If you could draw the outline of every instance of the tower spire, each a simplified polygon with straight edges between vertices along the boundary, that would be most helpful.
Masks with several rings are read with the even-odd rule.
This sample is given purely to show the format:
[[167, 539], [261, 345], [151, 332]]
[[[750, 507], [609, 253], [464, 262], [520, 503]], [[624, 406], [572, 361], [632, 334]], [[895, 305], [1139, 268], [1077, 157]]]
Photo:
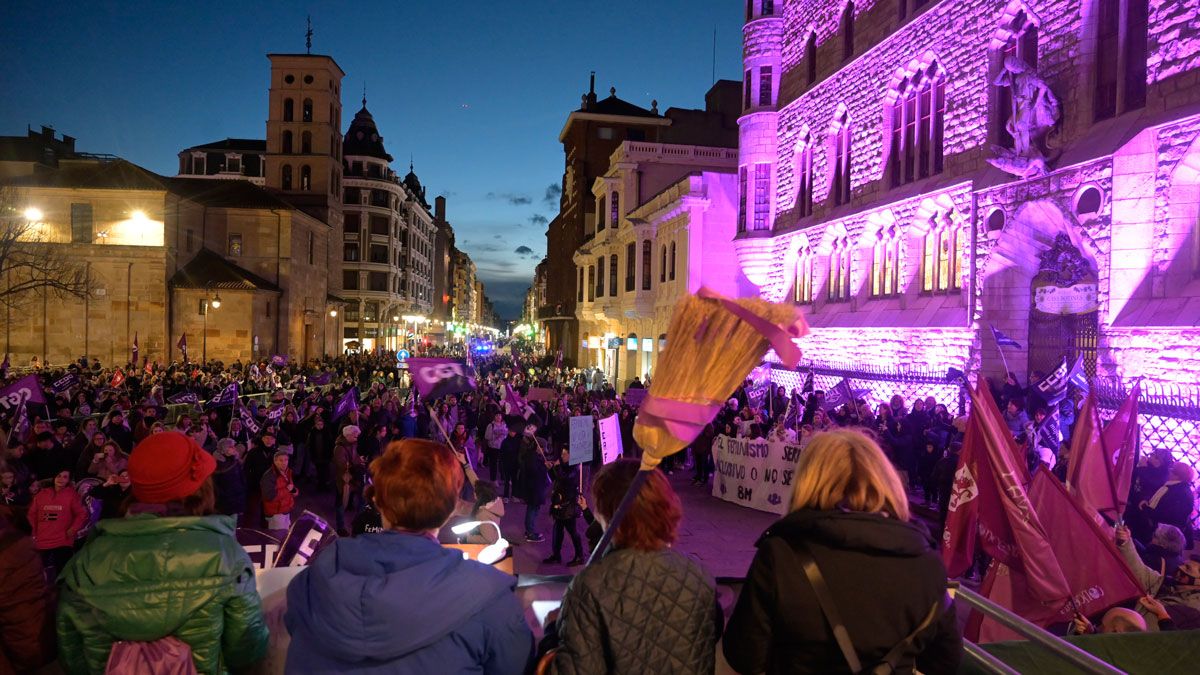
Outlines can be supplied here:
[[306, 21], [307, 19], [307, 27], [305, 35], [306, 39], [306, 53], [311, 54], [312, 39], [313, 33], [311, 21], [311, 15], [308, 15]]
[[367, 101], [366, 92], [366, 87], [365, 80], [363, 86], [362, 102], [362, 106], [365, 110]]

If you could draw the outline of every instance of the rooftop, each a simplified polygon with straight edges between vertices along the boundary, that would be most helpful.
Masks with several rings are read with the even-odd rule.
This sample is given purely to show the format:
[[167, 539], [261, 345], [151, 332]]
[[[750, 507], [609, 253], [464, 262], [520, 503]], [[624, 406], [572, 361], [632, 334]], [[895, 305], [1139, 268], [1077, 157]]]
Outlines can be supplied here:
[[207, 287], [218, 289], [235, 290], [282, 292], [277, 285], [261, 277], [230, 262], [218, 254], [206, 248], [202, 248], [193, 258], [173, 275], [169, 283], [172, 288], [203, 289]]

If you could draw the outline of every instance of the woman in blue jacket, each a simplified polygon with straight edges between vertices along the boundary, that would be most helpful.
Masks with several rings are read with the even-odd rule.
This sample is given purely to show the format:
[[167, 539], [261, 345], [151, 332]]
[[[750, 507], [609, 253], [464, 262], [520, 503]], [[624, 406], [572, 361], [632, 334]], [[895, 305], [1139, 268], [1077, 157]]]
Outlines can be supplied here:
[[383, 455], [372, 462], [373, 500], [380, 513], [385, 531], [337, 540], [290, 583], [285, 621], [291, 636], [286, 673], [457, 673], [516, 674], [524, 672], [532, 655], [533, 639], [514, 591], [516, 578], [477, 562], [464, 560], [460, 551], [441, 547], [435, 535], [455, 509], [464, 476], [452, 451], [445, 446], [428, 440], [407, 439], [390, 444]]

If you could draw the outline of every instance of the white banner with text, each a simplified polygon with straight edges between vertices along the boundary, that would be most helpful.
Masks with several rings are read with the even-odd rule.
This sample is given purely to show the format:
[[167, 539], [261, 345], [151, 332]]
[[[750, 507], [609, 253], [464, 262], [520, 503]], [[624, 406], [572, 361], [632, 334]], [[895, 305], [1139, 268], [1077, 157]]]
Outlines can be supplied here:
[[786, 514], [793, 489], [795, 469], [802, 447], [798, 445], [760, 439], [742, 439], [719, 435], [713, 441], [713, 452], [717, 470], [713, 485], [713, 496], [744, 506], [781, 515]]

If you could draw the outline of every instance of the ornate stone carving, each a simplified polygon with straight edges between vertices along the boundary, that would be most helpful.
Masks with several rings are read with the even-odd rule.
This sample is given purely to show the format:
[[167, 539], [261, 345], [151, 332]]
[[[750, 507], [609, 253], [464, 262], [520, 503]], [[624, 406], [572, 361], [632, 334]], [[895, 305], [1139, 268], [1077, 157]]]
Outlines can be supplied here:
[[1054, 244], [1050, 249], [1039, 253], [1040, 262], [1035, 281], [1049, 282], [1061, 287], [1073, 286], [1083, 280], [1096, 280], [1096, 272], [1088, 261], [1071, 242], [1067, 234], [1060, 233], [1055, 236]]
[[1007, 56], [1004, 62], [1002, 71], [994, 82], [995, 86], [1007, 86], [1011, 93], [1011, 113], [1005, 127], [1014, 140], [1014, 148], [993, 146], [995, 157], [988, 159], [989, 163], [1006, 172], [1025, 179], [1047, 174], [1047, 158], [1042, 150], [1042, 142], [1046, 135], [1057, 123], [1061, 112], [1059, 102], [1047, 83], [1029, 66], [1022, 60], [1014, 56]]

